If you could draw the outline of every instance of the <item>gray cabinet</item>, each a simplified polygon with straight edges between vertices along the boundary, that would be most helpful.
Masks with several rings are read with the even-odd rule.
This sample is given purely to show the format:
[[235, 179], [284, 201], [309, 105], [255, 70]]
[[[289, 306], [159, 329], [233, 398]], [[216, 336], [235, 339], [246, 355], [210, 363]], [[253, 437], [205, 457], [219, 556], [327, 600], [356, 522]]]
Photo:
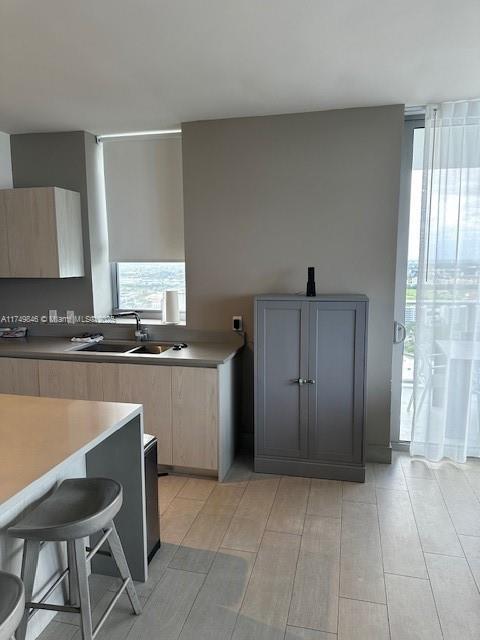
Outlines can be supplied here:
[[318, 296], [314, 298], [299, 296], [258, 296], [255, 303], [255, 471], [281, 473], [360, 481], [364, 481], [364, 401], [367, 315], [368, 301], [365, 296]]

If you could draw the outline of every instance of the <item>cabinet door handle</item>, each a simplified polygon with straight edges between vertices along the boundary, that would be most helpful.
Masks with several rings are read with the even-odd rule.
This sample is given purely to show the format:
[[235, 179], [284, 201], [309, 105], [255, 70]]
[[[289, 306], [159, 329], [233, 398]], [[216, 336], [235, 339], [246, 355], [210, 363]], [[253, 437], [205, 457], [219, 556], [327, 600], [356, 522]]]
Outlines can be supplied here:
[[315, 380], [313, 379], [307, 379], [299, 378], [293, 381], [299, 384], [299, 385], [310, 384], [315, 384]]

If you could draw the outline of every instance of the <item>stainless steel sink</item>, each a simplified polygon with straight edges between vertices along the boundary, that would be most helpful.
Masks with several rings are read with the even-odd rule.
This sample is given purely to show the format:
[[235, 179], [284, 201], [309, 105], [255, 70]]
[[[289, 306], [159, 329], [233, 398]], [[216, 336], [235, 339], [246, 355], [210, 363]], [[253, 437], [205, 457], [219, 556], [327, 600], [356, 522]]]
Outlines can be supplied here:
[[77, 347], [69, 351], [93, 353], [111, 353], [128, 356], [147, 355], [159, 355], [172, 348], [179, 350], [187, 346], [185, 343], [168, 343], [146, 342], [141, 344], [135, 345], [131, 343], [119, 343], [104, 341]]
[[149, 343], [136, 347], [130, 350], [126, 355], [134, 355], [140, 354], [159, 355], [164, 352], [171, 348], [174, 345], [170, 343]]
[[90, 344], [85, 347], [78, 349], [83, 352], [93, 352], [116, 353], [124, 353], [129, 351], [133, 348], [131, 344], [114, 343], [102, 342], [97, 342], [99, 343]]

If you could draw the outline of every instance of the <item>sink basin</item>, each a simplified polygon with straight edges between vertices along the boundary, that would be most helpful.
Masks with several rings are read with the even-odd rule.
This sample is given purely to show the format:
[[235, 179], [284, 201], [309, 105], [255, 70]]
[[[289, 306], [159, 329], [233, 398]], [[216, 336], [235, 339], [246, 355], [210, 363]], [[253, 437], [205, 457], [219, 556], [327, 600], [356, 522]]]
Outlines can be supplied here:
[[156, 343], [152, 344], [147, 344], [134, 348], [129, 351], [127, 355], [147, 354], [152, 355], [158, 355], [164, 352], [169, 349], [174, 345], [171, 344]]
[[133, 348], [131, 344], [114, 343], [99, 342], [97, 343], [91, 344], [79, 350], [83, 352], [92, 352], [115, 353], [124, 353], [129, 351]]
[[174, 346], [179, 349], [187, 346], [186, 344], [182, 343], [177, 344], [172, 342], [170, 343], [153, 343], [148, 342], [135, 346], [135, 344], [106, 342], [99, 342], [83, 346], [74, 350], [78, 352], [107, 353], [114, 353], [127, 356], [146, 355], [159, 355], [170, 349]]

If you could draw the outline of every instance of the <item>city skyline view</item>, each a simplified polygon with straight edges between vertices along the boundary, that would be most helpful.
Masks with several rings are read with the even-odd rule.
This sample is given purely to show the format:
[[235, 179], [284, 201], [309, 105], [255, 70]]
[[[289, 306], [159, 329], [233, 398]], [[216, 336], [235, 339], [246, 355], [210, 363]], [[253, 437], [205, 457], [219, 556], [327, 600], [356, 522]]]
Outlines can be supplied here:
[[133, 263], [117, 263], [118, 308], [125, 309], [162, 311], [163, 305], [163, 298], [165, 290], [177, 290], [179, 294], [179, 305], [181, 313], [185, 314], [185, 263], [181, 262], [149, 263]]

